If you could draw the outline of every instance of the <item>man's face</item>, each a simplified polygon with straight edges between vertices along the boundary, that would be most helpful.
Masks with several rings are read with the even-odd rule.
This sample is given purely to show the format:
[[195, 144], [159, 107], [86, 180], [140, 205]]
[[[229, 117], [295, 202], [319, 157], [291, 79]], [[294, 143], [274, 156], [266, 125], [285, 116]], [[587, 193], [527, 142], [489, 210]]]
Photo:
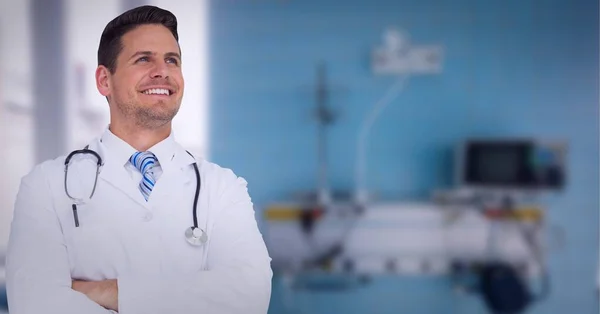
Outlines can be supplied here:
[[[184, 90], [184, 82], [181, 69], [180, 48], [174, 37], [168, 29], [161, 25], [142, 25], [127, 33], [121, 38], [122, 50], [118, 56], [115, 73], [111, 74], [101, 65], [96, 72], [100, 92], [107, 97], [112, 110], [118, 110], [120, 115], [128, 121], [145, 128], [157, 128], [170, 122], [179, 110]], [[103, 83], [102, 72], [106, 76]]]

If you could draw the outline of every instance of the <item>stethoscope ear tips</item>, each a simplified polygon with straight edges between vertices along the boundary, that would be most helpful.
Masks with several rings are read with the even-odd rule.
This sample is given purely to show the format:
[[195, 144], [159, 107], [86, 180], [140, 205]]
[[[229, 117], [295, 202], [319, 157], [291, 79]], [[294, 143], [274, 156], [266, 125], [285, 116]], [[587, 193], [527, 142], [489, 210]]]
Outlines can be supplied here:
[[192, 226], [185, 231], [185, 237], [187, 241], [191, 244], [195, 246], [201, 245], [206, 243], [208, 239], [206, 232], [204, 230]]

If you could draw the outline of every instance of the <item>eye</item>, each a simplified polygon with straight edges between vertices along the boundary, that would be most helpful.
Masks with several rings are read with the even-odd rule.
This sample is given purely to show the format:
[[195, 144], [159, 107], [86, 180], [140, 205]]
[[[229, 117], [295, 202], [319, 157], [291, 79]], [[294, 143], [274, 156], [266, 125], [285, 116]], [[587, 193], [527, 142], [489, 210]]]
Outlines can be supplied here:
[[146, 62], [148, 61], [148, 57], [147, 57], [143, 56], [145, 57], [140, 57], [140, 58], [136, 60], [136, 63], [142, 62]]
[[171, 63], [177, 65], [179, 64], [179, 62], [177, 58], [171, 57], [172, 58], [167, 58], [166, 61], [167, 63]]

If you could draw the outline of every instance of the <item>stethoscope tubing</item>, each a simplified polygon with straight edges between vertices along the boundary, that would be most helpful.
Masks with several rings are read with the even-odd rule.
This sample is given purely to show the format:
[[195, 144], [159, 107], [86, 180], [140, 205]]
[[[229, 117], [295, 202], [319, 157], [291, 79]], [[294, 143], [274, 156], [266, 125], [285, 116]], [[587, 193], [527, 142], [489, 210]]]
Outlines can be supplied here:
[[[91, 194], [90, 194], [89, 199], [91, 199], [95, 192], [99, 175], [103, 165], [103, 161], [100, 155], [93, 150], [89, 150], [89, 145], [84, 148], [85, 149], [72, 151], [65, 159], [64, 166], [65, 166], [64, 171], [65, 172], [64, 179], [64, 189], [66, 194], [73, 202], [72, 207], [75, 227], [80, 227], [77, 204], [83, 201], [76, 198], [69, 194], [67, 181], [69, 164], [70, 164], [72, 158], [78, 154], [90, 154], [97, 158], [95, 179]], [[194, 196], [193, 211], [193, 227], [191, 228], [190, 239], [188, 236], [187, 228], [186, 231], [186, 238], [188, 242], [194, 245], [199, 242], [204, 244], [206, 241], [206, 235], [205, 231], [198, 227], [197, 208], [199, 198], [199, 194], [201, 186], [201, 179], [198, 167], [197, 162], [193, 162], [193, 166], [196, 178], [196, 187]], [[196, 238], [193, 231], [198, 228], [202, 233], [201, 237]], [[190, 152], [186, 152], [191, 156], [194, 157]], [[194, 241], [200, 239], [200, 241]]]

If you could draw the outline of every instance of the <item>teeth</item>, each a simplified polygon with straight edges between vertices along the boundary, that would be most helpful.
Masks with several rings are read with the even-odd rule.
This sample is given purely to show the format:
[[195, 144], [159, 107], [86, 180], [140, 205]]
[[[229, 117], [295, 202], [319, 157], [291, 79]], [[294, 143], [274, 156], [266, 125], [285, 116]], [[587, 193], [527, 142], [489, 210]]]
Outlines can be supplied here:
[[143, 92], [143, 93], [148, 95], [153, 94], [159, 94], [168, 95], [170, 94], [168, 89], [150, 89]]

